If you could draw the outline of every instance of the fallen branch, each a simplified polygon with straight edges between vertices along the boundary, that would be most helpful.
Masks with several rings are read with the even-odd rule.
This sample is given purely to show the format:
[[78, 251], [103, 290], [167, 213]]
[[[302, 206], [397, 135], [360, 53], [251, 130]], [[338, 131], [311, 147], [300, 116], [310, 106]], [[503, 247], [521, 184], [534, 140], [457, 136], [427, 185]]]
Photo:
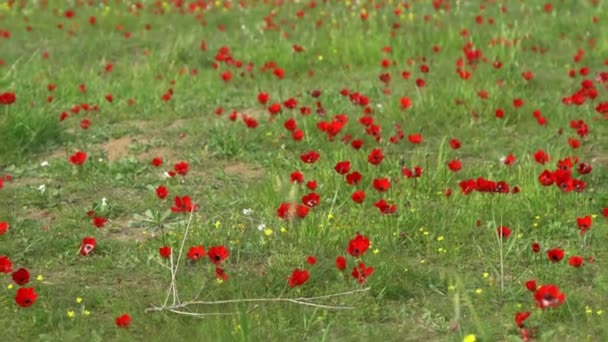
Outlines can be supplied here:
[[[168, 310], [174, 312], [178, 309], [190, 306], [203, 305], [203, 306], [229, 304], [244, 303], [270, 303], [285, 302], [294, 304], [334, 310], [351, 310], [355, 307], [342, 305], [331, 305], [316, 303], [314, 301], [318, 300], [366, 292], [370, 290], [370, 288], [365, 288], [348, 291], [319, 296], [309, 297], [285, 298], [252, 298], [209, 301], [189, 301], [169, 306], [155, 307], [146, 308], [146, 312]], [[181, 312], [180, 313], [190, 314], [191, 313]]]

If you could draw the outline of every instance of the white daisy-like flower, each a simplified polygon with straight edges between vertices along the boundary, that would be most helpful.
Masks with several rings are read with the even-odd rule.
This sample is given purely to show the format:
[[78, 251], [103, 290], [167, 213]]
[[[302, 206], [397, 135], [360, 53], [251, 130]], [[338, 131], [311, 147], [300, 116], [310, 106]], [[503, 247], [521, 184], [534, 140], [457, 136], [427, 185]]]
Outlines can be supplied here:
[[253, 209], [249, 208], [245, 208], [243, 209], [242, 210], [242, 214], [246, 216], [248, 216], [252, 214], [253, 213]]

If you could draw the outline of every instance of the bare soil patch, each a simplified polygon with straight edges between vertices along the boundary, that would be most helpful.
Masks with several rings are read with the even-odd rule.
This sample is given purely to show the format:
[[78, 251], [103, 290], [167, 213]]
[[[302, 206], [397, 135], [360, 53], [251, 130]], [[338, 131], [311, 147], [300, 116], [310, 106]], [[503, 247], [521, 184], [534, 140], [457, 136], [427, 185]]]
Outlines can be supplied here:
[[233, 162], [228, 164], [223, 167], [224, 172], [228, 175], [232, 175], [239, 178], [248, 180], [259, 179], [264, 175], [264, 171], [262, 169], [254, 167], [255, 166], [242, 162]]
[[47, 210], [43, 210], [31, 208], [32, 209], [26, 209], [26, 211], [20, 216], [27, 220], [36, 221], [39, 225], [40, 229], [47, 231], [51, 229], [51, 223], [57, 218]]
[[269, 113], [264, 109], [258, 108], [251, 107], [253, 108], [247, 108], [237, 111], [240, 113], [246, 115], [255, 119], [259, 121], [259, 120], [266, 119], [269, 117]]
[[154, 238], [154, 235], [142, 227], [133, 227], [130, 225], [131, 219], [126, 217], [112, 220], [111, 224], [108, 229], [108, 238], [119, 241], [128, 242], [126, 241], [144, 242]]
[[129, 148], [133, 142], [133, 138], [129, 137], [130, 136], [126, 136], [120, 138], [111, 140], [103, 144], [103, 148], [106, 153], [107, 159], [111, 162], [115, 161], [121, 158], [128, 156], [129, 152]]

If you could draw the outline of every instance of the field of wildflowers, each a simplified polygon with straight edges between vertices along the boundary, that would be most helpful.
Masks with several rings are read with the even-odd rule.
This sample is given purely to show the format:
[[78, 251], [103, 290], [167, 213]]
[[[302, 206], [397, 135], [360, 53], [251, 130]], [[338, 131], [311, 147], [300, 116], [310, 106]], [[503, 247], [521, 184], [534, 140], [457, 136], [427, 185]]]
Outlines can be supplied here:
[[608, 338], [608, 279], [603, 262], [608, 262], [608, 39], [608, 9], [604, 1], [393, 0], [89, 1], [0, 1], [0, 301], [1, 339], [7, 341], [135, 340], [274, 341], [602, 341]]

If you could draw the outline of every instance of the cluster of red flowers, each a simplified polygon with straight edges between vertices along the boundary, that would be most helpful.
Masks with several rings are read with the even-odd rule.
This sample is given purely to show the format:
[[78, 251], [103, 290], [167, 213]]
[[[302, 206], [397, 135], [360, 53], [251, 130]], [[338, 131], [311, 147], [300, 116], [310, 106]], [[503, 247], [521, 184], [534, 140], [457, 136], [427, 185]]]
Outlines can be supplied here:
[[598, 92], [592, 80], [585, 79], [581, 82], [581, 86], [579, 90], [575, 93], [562, 99], [562, 103], [566, 105], [574, 104], [578, 106], [582, 105], [588, 100], [593, 100], [598, 96]]
[[[308, 214], [310, 207], [306, 205], [297, 203], [288, 203], [282, 202], [277, 210], [277, 216], [282, 219], [289, 220], [295, 218], [305, 218]], [[310, 198], [303, 198], [303, 201], [306, 201]]]
[[[355, 237], [349, 241], [346, 252], [358, 261], [351, 272], [352, 277], [357, 280], [359, 284], [363, 284], [370, 275], [374, 272], [374, 268], [370, 266], [366, 266], [361, 260], [362, 256], [366, 253], [370, 246], [369, 238], [358, 233]], [[344, 256], [338, 256], [336, 260], [336, 265], [342, 272], [347, 268], [347, 262]]]
[[35, 302], [38, 296], [33, 287], [22, 287], [29, 283], [30, 279], [30, 274], [28, 270], [24, 268], [20, 268], [13, 272], [12, 266], [12, 262], [8, 256], [0, 256], [0, 273], [11, 274], [12, 279], [15, 284], [21, 287], [17, 291], [14, 299], [17, 304], [22, 307], [28, 307], [32, 306]]
[[[193, 200], [187, 195], [180, 197], [179, 196], [175, 196], [174, 201], [174, 206], [171, 207], [171, 211], [175, 213], [189, 213], [198, 209], [198, 205], [197, 205], [191, 201]], [[157, 190], [157, 194], [160, 198], [162, 194], [163, 193], [159, 194]]]
[[[357, 233], [356, 237], [350, 240], [346, 250], [347, 254], [351, 256], [355, 259], [355, 265], [352, 270], [351, 275], [359, 284], [364, 284], [368, 277], [372, 275], [374, 271], [374, 268], [370, 266], [366, 266], [364, 262], [361, 260], [362, 256], [366, 253], [370, 246], [369, 238]], [[303, 268], [296, 268], [288, 278], [288, 285], [293, 288], [305, 284], [310, 277], [310, 272]], [[345, 256], [340, 255], [336, 259], [335, 264], [339, 271], [344, 272], [348, 266], [348, 262]], [[310, 265], [315, 265], [317, 261], [316, 257], [309, 256], [306, 262]]]
[[[559, 288], [558, 286], [551, 284], [537, 286], [535, 281], [531, 280], [531, 281], [526, 282], [525, 286], [529, 291], [533, 292], [533, 298], [536, 302], [536, 306], [542, 310], [553, 307], [558, 307], [564, 303], [566, 296]], [[515, 317], [515, 324], [520, 330], [523, 341], [527, 341], [535, 336], [537, 332], [537, 328], [530, 328], [526, 326], [525, 322], [531, 315], [531, 311], [525, 311], [523, 312], [516, 312]]]
[[581, 175], [589, 174], [592, 170], [591, 165], [583, 163], [577, 164], [579, 162], [577, 157], [569, 157], [558, 161], [556, 170], [551, 171], [546, 169], [542, 171], [538, 178], [539, 182], [544, 186], [550, 186], [555, 184], [558, 187], [564, 192], [572, 192], [570, 191], [582, 192], [586, 187], [586, 182], [582, 180], [573, 178], [572, 173], [574, 166], [578, 164], [578, 166], [576, 170]]
[[519, 193], [519, 187], [515, 186], [512, 188], [504, 181], [494, 181], [488, 180], [482, 177], [478, 177], [480, 178], [464, 180], [459, 183], [460, 188], [463, 194], [467, 195], [474, 191], [480, 192], [491, 193], [498, 193], [507, 194], [511, 192], [514, 193]]
[[[217, 279], [223, 281], [228, 280], [228, 275], [223, 267], [221, 267], [222, 263], [229, 257], [229, 250], [224, 245], [214, 246], [205, 251], [205, 248], [201, 245], [200, 245], [190, 247], [186, 255], [188, 259], [192, 262], [199, 260], [207, 256], [215, 267], [215, 274]], [[167, 259], [171, 257], [172, 253], [171, 247], [167, 246], [159, 247], [159, 254], [162, 258]]]
[[[59, 116], [59, 121], [63, 122], [71, 116], [77, 116], [82, 110], [86, 113], [91, 112], [95, 113], [100, 111], [100, 107], [96, 104], [83, 103], [81, 104], [74, 104], [71, 108], [61, 112]], [[83, 129], [88, 129], [92, 122], [87, 118], [85, 118], [80, 121], [80, 127]], [[52, 93], [56, 88], [56, 84], [49, 84], [47, 87], [48, 91]], [[86, 91], [86, 87], [83, 83], [79, 87], [80, 92], [85, 93]], [[47, 102], [51, 104], [54, 100], [54, 97], [50, 94], [47, 98]], [[106, 99], [110, 102], [112, 95], [106, 95]], [[108, 100], [108, 96], [110, 97]]]
[[[542, 285], [537, 284], [536, 280], [532, 279], [524, 283], [525, 288], [533, 294], [533, 298], [537, 307], [543, 310], [554, 307], [560, 307], [564, 302], [567, 296], [557, 286], [552, 284]], [[524, 312], [517, 312], [515, 316], [515, 322], [521, 333], [522, 339], [526, 341], [534, 337], [537, 332], [537, 328], [530, 328], [525, 325], [525, 321], [532, 315], [529, 310]], [[552, 263], [560, 263], [564, 258], [566, 253], [562, 248], [554, 247], [546, 251], [547, 260]], [[592, 219], [590, 215], [582, 217], [577, 217], [577, 224], [581, 235], [590, 229], [592, 224]], [[578, 268], [584, 265], [585, 262], [583, 257], [579, 255], [569, 256], [568, 265], [574, 268]], [[531, 247], [533, 253], [538, 254], [541, 250], [541, 246], [539, 242], [534, 242]], [[608, 218], [608, 208], [604, 208], [603, 215]], [[589, 256], [588, 262], [594, 262], [594, 258]]]

